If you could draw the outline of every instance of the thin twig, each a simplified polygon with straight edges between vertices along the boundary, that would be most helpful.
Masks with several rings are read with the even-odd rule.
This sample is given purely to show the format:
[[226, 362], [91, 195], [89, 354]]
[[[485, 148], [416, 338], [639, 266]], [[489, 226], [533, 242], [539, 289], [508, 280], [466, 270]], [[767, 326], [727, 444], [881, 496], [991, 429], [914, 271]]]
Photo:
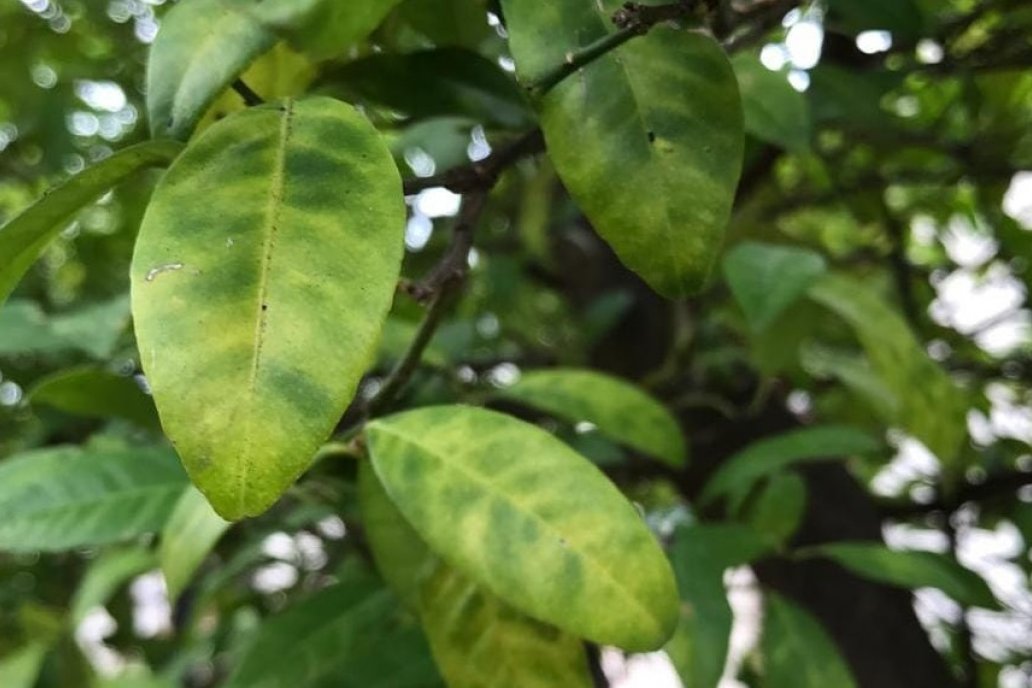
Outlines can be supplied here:
[[232, 88], [238, 93], [244, 101], [246, 105], [250, 107], [264, 104], [263, 98], [247, 85], [242, 78], [236, 78], [232, 84]]
[[429, 188], [444, 187], [455, 193], [462, 194], [492, 188], [503, 171], [520, 160], [543, 151], [544, 147], [543, 135], [538, 128], [524, 134], [508, 145], [496, 151], [483, 160], [449, 169], [439, 174], [426, 177], [418, 177], [404, 180], [404, 194], [412, 195]]

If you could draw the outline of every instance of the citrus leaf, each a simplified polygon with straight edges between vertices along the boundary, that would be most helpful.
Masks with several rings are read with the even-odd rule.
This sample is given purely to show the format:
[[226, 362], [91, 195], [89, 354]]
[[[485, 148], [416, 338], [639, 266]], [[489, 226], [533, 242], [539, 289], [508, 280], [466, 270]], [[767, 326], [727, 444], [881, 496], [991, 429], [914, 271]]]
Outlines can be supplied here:
[[785, 73], [773, 71], [766, 68], [755, 55], [742, 54], [735, 56], [732, 62], [741, 92], [745, 130], [757, 138], [793, 152], [804, 152], [809, 148], [812, 131], [808, 102], [805, 95], [792, 87]]
[[863, 282], [843, 275], [828, 274], [810, 289], [810, 297], [835, 313], [850, 325], [864, 349], [874, 370], [899, 403], [896, 419], [900, 426], [920, 441], [947, 466], [958, 462], [967, 434], [967, 414], [969, 406], [965, 393], [955, 385], [949, 374], [930, 358], [897, 310], [884, 301]]
[[656, 649], [666, 641], [676, 624], [677, 605], [674, 579], [667, 560], [638, 513], [596, 467], [554, 437], [536, 427], [496, 412], [464, 406], [441, 406], [406, 412], [370, 423], [366, 432], [372, 462], [392, 501], [432, 549], [450, 565], [523, 613], [595, 642], [615, 645], [633, 651]]
[[811, 286], [818, 277], [826, 271], [826, 263], [819, 254], [805, 249], [744, 241], [728, 252], [723, 262], [723, 270], [729, 286], [741, 308], [752, 331], [758, 333], [766, 329]]
[[516, 383], [500, 390], [497, 395], [557, 416], [574, 423], [587, 422], [595, 425], [601, 434], [633, 449], [657, 458], [674, 467], [683, 467], [686, 459], [685, 443], [676, 419], [662, 404], [634, 385], [614, 377], [589, 370], [565, 369], [526, 371]]
[[398, 4], [399, 0], [349, 0], [345, 3], [338, 0], [318, 0], [318, 5], [298, 27], [288, 33], [287, 37], [292, 45], [317, 60], [323, 60], [340, 55], [354, 44], [368, 36]]
[[27, 452], [0, 462], [0, 512], [6, 515], [0, 523], [0, 551], [55, 551], [110, 543], [161, 529], [187, 481], [172, 452], [162, 449], [127, 449], [111, 450], [62, 447]]
[[107, 551], [91, 562], [77, 589], [72, 601], [69, 613], [72, 627], [76, 629], [94, 608], [105, 605], [118, 589], [130, 579], [155, 567], [157, 559], [150, 550], [138, 546]]
[[303, 24], [314, 10], [318, 0], [186, 0], [174, 5], [163, 18], [160, 30], [151, 47], [147, 73], [147, 106], [152, 136], [186, 139], [210, 105], [252, 61], [273, 47], [280, 35]]
[[95, 164], [47, 192], [44, 196], [0, 229], [0, 306], [5, 301], [16, 285], [50, 242], [76, 213], [107, 190], [146, 167], [169, 165], [183, 147], [178, 143], [153, 141], [129, 147]]
[[772, 542], [780, 545], [788, 541], [798, 528], [806, 511], [807, 501], [807, 489], [805, 481], [794, 472], [779, 472], [770, 476], [754, 500], [747, 504], [743, 516], [755, 531], [764, 535]]
[[755, 481], [799, 462], [822, 460], [836, 460], [849, 455], [876, 451], [881, 445], [872, 436], [850, 427], [828, 425], [797, 430], [755, 442], [725, 461], [707, 482], [699, 498], [699, 504], [706, 505], [720, 497], [736, 492], [748, 490]]
[[0, 684], [6, 688], [33, 688], [36, 684], [45, 659], [50, 647], [48, 643], [35, 641], [25, 645], [10, 653], [0, 658]]
[[738, 525], [723, 524], [719, 525], [696, 525], [680, 528], [676, 531], [670, 557], [677, 579], [682, 605], [681, 616], [677, 631], [665, 648], [685, 686], [716, 686], [723, 673], [728, 650], [733, 618], [724, 583], [724, 574], [727, 568], [744, 565], [765, 552], [768, 547], [763, 538], [749, 528]]
[[762, 639], [765, 686], [776, 688], [855, 688], [856, 684], [848, 668], [834, 643], [828, 636], [818, 621], [794, 603], [772, 592], [767, 592]]
[[398, 633], [394, 619], [397, 604], [392, 595], [373, 580], [349, 579], [316, 593], [264, 623], [225, 684], [227, 688], [296, 688], [313, 685], [325, 678], [336, 676], [338, 686], [352, 673], [350, 664], [359, 663], [381, 643], [393, 644], [392, 634]]
[[194, 482], [223, 517], [232, 520], [263, 512], [305, 470], [349, 403], [360, 378], [375, 354], [379, 331], [391, 303], [400, 269], [405, 211], [399, 173], [375, 129], [350, 106], [324, 97], [251, 108], [215, 124], [194, 142], [157, 188], [138, 237], [132, 272], [132, 305], [141, 358], [166, 433], [174, 442]]
[[122, 418], [147, 429], [161, 429], [153, 403], [133, 378], [117, 375], [95, 367], [84, 367], [59, 372], [40, 380], [28, 395], [32, 404], [52, 407], [70, 414], [94, 418]]
[[[664, 296], [681, 297], [699, 289], [710, 272], [722, 242], [744, 157], [743, 116], [735, 75], [721, 47], [710, 36], [661, 26], [592, 62], [548, 91], [537, 104], [550, 158], [564, 184], [599, 234], [610, 244], [621, 261]], [[567, 55], [615, 31], [610, 18], [621, 5], [621, 0], [578, 0], [544, 4], [530, 0], [503, 0], [503, 6], [518, 74], [525, 85], [531, 85], [568, 59]]]
[[892, 585], [910, 589], [925, 587], [936, 587], [962, 605], [998, 610], [1000, 605], [987, 584], [979, 575], [961, 565], [946, 555], [923, 551], [896, 551], [878, 543], [862, 542], [838, 542], [818, 546], [808, 547], [797, 553], [802, 556], [817, 556], [829, 558], [860, 576]]
[[390, 500], [370, 465], [366, 462], [360, 471], [359, 490], [365, 531], [378, 568], [402, 599], [418, 613], [440, 670], [451, 688], [471, 688], [484, 685], [524, 688], [563, 686], [589, 688], [592, 684], [583, 645], [579, 640], [552, 627], [521, 614], [442, 561], [430, 551]]
[[231, 525], [216, 514], [200, 492], [191, 486], [182, 493], [162, 531], [159, 552], [159, 561], [166, 583], [169, 598], [174, 601], [185, 588], [195, 572], [223, 534]]

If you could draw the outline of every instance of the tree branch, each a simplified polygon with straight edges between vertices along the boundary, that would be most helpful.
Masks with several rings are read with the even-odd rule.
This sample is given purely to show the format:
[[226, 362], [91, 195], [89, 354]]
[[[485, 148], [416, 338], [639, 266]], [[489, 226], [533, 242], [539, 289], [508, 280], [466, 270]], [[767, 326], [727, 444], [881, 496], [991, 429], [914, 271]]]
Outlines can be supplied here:
[[404, 195], [413, 195], [428, 188], [443, 187], [455, 193], [461, 194], [492, 189], [502, 172], [520, 160], [543, 151], [545, 146], [541, 129], [535, 129], [524, 134], [510, 144], [496, 151], [483, 160], [447, 170], [439, 174], [426, 177], [418, 177], [404, 180]]
[[881, 502], [880, 511], [884, 517], [898, 519], [922, 515], [935, 512], [951, 513], [967, 502], [983, 502], [997, 497], [1011, 495], [1023, 486], [1032, 485], [1032, 472], [1008, 472], [992, 476], [980, 483], [961, 486], [951, 498], [941, 497], [929, 503], [899, 502]]

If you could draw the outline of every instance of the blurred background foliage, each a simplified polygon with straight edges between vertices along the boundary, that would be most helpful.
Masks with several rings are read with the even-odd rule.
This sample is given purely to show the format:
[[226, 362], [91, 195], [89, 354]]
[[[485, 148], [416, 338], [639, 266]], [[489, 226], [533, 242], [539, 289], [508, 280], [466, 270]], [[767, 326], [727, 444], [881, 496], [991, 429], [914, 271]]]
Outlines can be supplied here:
[[[724, 667], [701, 669], [706, 634], [730, 633], [729, 593], [736, 623], [724, 686], [844, 685], [837, 671], [851, 671], [861, 686], [1032, 686], [1032, 449], [1032, 321], [1027, 300], [1032, 272], [1032, 7], [1022, 0], [829, 0], [824, 3], [779, 3], [779, 20], [737, 37], [735, 61], [749, 133], [745, 168], [723, 262], [706, 291], [686, 302], [663, 302], [618, 264], [572, 204], [545, 159], [523, 161], [500, 180], [471, 260], [473, 279], [454, 316], [439, 332], [404, 402], [409, 406], [456, 400], [490, 403], [538, 421], [597, 462], [636, 499], [662, 536], [676, 540], [675, 565], [702, 567], [718, 586], [681, 593], [721, 600], [702, 629], [680, 635], [668, 649], [680, 678], [664, 663], [601, 655], [613, 686], [699, 685]], [[124, 543], [48, 554], [0, 554], [0, 687], [222, 685], [261, 633], [275, 632], [276, 615], [339, 579], [372, 586], [355, 498], [355, 468], [349, 461], [322, 461], [268, 515], [229, 528], [207, 522], [207, 549], [194, 554], [198, 570], [170, 602], [147, 527]], [[0, 311], [0, 458], [59, 444], [113, 452], [162, 444], [129, 324], [128, 269], [134, 238], [157, 174], [148, 172], [105, 195], [68, 226]], [[534, 126], [534, 116], [515, 82], [498, 8], [474, 0], [404, 0], [381, 15], [358, 19], [336, 2], [296, 42], [280, 44], [249, 69], [243, 80], [266, 99], [314, 90], [359, 103], [388, 138], [405, 175], [425, 176], [487, 157], [494, 145]], [[158, 0], [2, 0], [0, 15], [0, 225], [61, 179], [146, 136], [142, 87], [147, 50], [168, 7]], [[676, 473], [616, 446], [587, 425], [549, 418], [495, 398], [527, 368], [589, 366], [635, 380], [675, 411], [691, 444], [691, 468]], [[885, 441], [843, 467], [784, 468], [739, 487], [738, 497], [703, 507], [709, 477], [745, 444], [815, 423], [850, 425]], [[903, 574], [895, 584], [919, 588], [913, 599], [861, 583], [872, 567], [812, 562], [796, 549], [832, 541], [881, 538], [895, 550], [931, 550], [959, 562], [985, 579], [998, 602], [991, 610]], [[317, 686], [435, 685], [426, 649], [410, 619], [385, 611], [387, 643], [354, 657], [312, 657]], [[410, 198], [405, 275], [420, 275], [444, 252], [459, 197], [437, 187]], [[370, 391], [415, 334], [420, 307], [399, 298], [365, 389]], [[763, 531], [774, 553], [727, 552], [687, 526], [701, 521], [732, 529], [717, 541], [747, 546], [751, 532]], [[206, 124], [244, 105], [233, 92], [214, 105]], [[807, 661], [821, 671], [815, 684], [798, 678]], [[766, 617], [761, 621], [760, 590], [770, 590]]]

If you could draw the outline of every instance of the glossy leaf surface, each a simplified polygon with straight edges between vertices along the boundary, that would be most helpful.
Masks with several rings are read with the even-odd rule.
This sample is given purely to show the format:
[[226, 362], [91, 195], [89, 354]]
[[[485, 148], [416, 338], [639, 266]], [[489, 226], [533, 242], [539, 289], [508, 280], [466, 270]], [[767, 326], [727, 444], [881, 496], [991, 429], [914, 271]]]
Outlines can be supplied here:
[[766, 596], [766, 607], [761, 645], [764, 656], [764, 685], [773, 688], [855, 688], [856, 684], [837, 648], [818, 621], [809, 613], [776, 593], [768, 592]]
[[191, 486], [183, 492], [162, 531], [159, 552], [159, 563], [165, 578], [169, 598], [175, 600], [184, 589], [198, 568], [223, 534], [230, 527], [229, 523], [217, 515], [200, 492]]
[[[743, 117], [735, 75], [721, 47], [711, 37], [661, 26], [594, 61], [550, 90], [537, 104], [549, 154], [563, 183], [600, 235], [611, 245], [624, 264], [637, 273], [656, 291], [668, 297], [682, 297], [700, 288], [710, 272], [722, 242], [742, 164], [743, 148]], [[527, 0], [504, 0], [503, 6], [518, 74], [527, 86], [567, 60], [567, 55], [615, 31], [610, 18], [622, 3], [618, 0], [580, 0], [543, 4]]]
[[926, 587], [938, 588], [962, 605], [996, 609], [1000, 606], [987, 584], [980, 576], [947, 556], [935, 552], [917, 551], [896, 551], [878, 543], [858, 542], [838, 542], [805, 549], [805, 554], [827, 557], [863, 577], [893, 585], [911, 589]]
[[159, 33], [151, 48], [147, 73], [147, 106], [151, 132], [155, 137], [188, 138], [207, 109], [251, 62], [273, 47], [281, 33], [300, 26], [315, 8], [318, 0], [186, 0], [177, 4], [164, 16]]
[[161, 528], [186, 484], [186, 478], [172, 452], [162, 449], [105, 449], [61, 447], [32, 451], [3, 460], [0, 464], [0, 512], [6, 515], [0, 524], [0, 551], [58, 551], [119, 541]]
[[559, 686], [590, 688], [591, 682], [583, 644], [577, 639], [520, 613], [442, 561], [429, 550], [388, 497], [371, 466], [365, 464], [360, 473], [360, 498], [367, 536], [379, 569], [401, 598], [418, 613], [440, 670], [451, 688], [470, 688], [487, 685], [520, 688]]
[[[449, 564], [519, 610], [578, 636], [636, 651], [659, 648], [674, 630], [677, 608], [675, 584], [669, 563], [634, 508], [594, 466], [554, 437], [536, 427], [495, 412], [463, 406], [441, 406], [406, 412], [370, 423], [366, 431], [372, 462], [390, 497], [428, 545]], [[629, 560], [636, 562], [633, 568], [620, 565]]]
[[557, 416], [573, 423], [588, 422], [596, 426], [600, 433], [619, 443], [659, 459], [675, 467], [685, 465], [686, 449], [678, 422], [662, 404], [633, 384], [608, 375], [589, 370], [569, 369], [531, 370], [523, 373], [517, 382], [498, 391], [500, 396]]
[[192, 479], [220, 514], [231, 521], [266, 510], [306, 467], [349, 403], [360, 377], [375, 354], [379, 331], [392, 300], [400, 268], [404, 214], [400, 177], [392, 159], [373, 128], [352, 107], [323, 97], [252, 108], [228, 118], [208, 129], [171, 169], [156, 191], [137, 241], [132, 274], [133, 313], [142, 360], [166, 433], [175, 443]]
[[771, 438], [758, 441], [726, 460], [707, 482], [700, 496], [700, 503], [706, 504], [721, 496], [736, 491], [747, 490], [755, 480], [799, 462], [819, 460], [835, 460], [851, 455], [875, 451], [882, 445], [872, 437], [854, 428], [842, 426], [820, 426], [793, 431]]
[[76, 213], [111, 187], [148, 167], [168, 165], [182, 149], [181, 145], [171, 142], [158, 142], [154, 141], [129, 147], [95, 164], [52, 189], [34, 204], [0, 228], [0, 306], [5, 301], [20, 280], [50, 242]]
[[729, 286], [741, 308], [752, 331], [759, 333], [766, 329], [811, 286], [818, 277], [826, 271], [826, 264], [823, 258], [815, 252], [798, 248], [753, 242], [742, 242], [728, 252], [723, 262], [723, 270]]

